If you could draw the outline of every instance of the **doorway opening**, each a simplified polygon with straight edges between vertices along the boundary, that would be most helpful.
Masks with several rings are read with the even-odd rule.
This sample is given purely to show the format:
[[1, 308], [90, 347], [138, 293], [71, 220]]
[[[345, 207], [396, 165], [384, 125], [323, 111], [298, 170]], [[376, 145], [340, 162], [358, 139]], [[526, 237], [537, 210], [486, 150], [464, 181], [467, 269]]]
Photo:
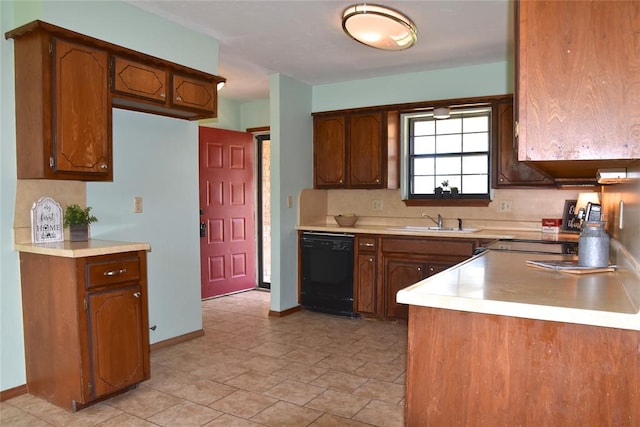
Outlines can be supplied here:
[[270, 198], [271, 154], [270, 133], [255, 135], [256, 144], [257, 186], [257, 234], [258, 288], [268, 290], [271, 286], [271, 211]]

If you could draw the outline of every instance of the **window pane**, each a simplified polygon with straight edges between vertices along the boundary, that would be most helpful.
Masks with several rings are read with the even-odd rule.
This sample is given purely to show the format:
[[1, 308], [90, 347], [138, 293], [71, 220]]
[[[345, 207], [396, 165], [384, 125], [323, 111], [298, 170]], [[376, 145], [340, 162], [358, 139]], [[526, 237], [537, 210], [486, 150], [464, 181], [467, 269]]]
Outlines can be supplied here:
[[451, 118], [444, 120], [439, 120], [435, 121], [436, 125], [436, 131], [438, 135], [447, 134], [458, 133], [462, 132], [462, 118]]
[[471, 134], [464, 134], [463, 139], [463, 152], [470, 152], [489, 151], [489, 137], [488, 133], [473, 133]]
[[435, 159], [436, 165], [436, 174], [442, 175], [457, 174], [461, 174], [461, 159], [458, 155], [454, 157], [439, 157]]
[[462, 150], [462, 134], [453, 134], [449, 135], [437, 136], [436, 142], [437, 148], [437, 153], [460, 153]]
[[465, 133], [476, 132], [487, 132], [489, 129], [489, 121], [487, 115], [482, 117], [465, 117], [463, 122], [464, 128], [463, 128]]
[[462, 186], [461, 191], [467, 194], [484, 194], [488, 193], [488, 175], [464, 175], [462, 178]]
[[462, 170], [465, 175], [470, 174], [488, 174], [488, 156], [484, 155], [478, 155], [476, 156], [466, 156], [462, 158]]
[[425, 135], [435, 135], [435, 125], [434, 120], [422, 121], [417, 121], [413, 122], [414, 124], [414, 136]]
[[413, 162], [413, 171], [414, 175], [433, 175], [435, 172], [434, 158], [416, 158]]
[[418, 177], [414, 177], [413, 182], [413, 194], [434, 194], [434, 189], [436, 186], [434, 180], [434, 176], [422, 176]]
[[421, 137], [415, 137], [414, 140], [413, 153], [418, 155], [421, 154], [431, 154], [435, 153], [435, 136], [423, 136]]

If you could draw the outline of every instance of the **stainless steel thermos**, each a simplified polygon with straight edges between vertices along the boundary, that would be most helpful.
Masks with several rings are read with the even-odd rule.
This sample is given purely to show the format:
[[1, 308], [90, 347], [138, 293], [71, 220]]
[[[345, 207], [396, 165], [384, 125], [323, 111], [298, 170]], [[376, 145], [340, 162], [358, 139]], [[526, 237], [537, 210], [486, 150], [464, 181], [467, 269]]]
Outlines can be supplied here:
[[609, 236], [604, 227], [606, 222], [598, 221], [586, 221], [583, 225], [579, 240], [578, 248], [579, 266], [588, 267], [609, 267]]

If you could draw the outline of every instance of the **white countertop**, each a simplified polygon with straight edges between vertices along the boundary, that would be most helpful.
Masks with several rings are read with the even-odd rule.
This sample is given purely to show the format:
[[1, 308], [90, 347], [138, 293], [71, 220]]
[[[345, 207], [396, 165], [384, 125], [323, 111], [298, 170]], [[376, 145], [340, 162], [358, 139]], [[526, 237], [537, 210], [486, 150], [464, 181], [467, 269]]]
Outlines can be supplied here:
[[151, 248], [149, 243], [112, 241], [108, 240], [90, 239], [90, 240], [81, 242], [61, 241], [63, 242], [43, 243], [38, 244], [32, 243], [15, 243], [14, 247], [15, 251], [46, 255], [75, 258], [125, 252], [142, 250], [149, 251]]
[[488, 251], [402, 290], [397, 293], [397, 303], [481, 313], [636, 330], [640, 330], [640, 307], [630, 296], [620, 278], [620, 273], [616, 272], [577, 275], [537, 269], [526, 265], [526, 260], [544, 260], [563, 259], [558, 255], [500, 252]]

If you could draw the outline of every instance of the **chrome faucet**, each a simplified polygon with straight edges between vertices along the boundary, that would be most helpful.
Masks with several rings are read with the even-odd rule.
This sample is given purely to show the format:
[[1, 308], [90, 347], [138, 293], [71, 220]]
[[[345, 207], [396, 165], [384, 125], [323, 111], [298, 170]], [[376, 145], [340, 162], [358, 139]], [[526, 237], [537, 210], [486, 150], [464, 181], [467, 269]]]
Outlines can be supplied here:
[[437, 219], [432, 218], [432, 217], [425, 213], [423, 213], [422, 216], [428, 218], [436, 224], [438, 228], [443, 228], [443, 219], [440, 213], [437, 215]]

